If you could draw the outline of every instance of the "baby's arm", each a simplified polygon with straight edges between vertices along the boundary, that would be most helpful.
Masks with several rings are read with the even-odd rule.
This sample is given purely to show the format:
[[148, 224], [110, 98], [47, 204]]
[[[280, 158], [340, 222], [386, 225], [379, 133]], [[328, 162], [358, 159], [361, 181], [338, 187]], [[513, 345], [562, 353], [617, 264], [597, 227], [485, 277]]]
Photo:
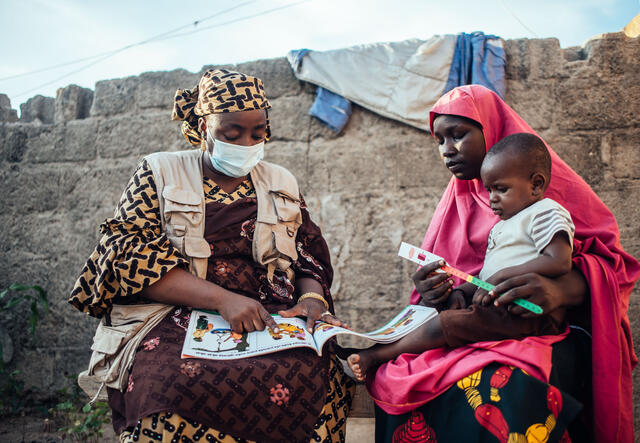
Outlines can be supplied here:
[[453, 289], [446, 297], [443, 301], [435, 305], [429, 305], [422, 301], [418, 304], [425, 306], [432, 306], [436, 308], [438, 312], [454, 309], [462, 309], [469, 306], [476, 287], [470, 283], [465, 283]]
[[473, 295], [476, 289], [476, 286], [470, 283], [466, 282], [454, 288], [452, 292], [447, 301], [447, 309], [460, 309], [465, 308], [470, 305]]
[[[492, 284], [496, 285], [510, 278], [530, 273], [536, 273], [548, 277], [558, 277], [571, 271], [572, 265], [572, 247], [569, 242], [569, 237], [565, 231], [558, 231], [551, 240], [538, 257], [522, 264], [505, 268], [492, 275], [487, 281]], [[485, 291], [480, 288], [478, 288], [473, 296], [473, 303], [487, 305], [496, 294], [492, 297]]]
[[569, 243], [567, 234], [563, 231], [559, 231], [553, 237], [547, 246], [541, 251], [541, 255], [536, 258], [519, 265], [508, 267], [494, 274], [488, 281], [494, 285], [500, 282], [512, 277], [529, 273], [535, 273], [549, 277], [558, 277], [567, 273], [571, 270], [572, 264], [572, 247]]

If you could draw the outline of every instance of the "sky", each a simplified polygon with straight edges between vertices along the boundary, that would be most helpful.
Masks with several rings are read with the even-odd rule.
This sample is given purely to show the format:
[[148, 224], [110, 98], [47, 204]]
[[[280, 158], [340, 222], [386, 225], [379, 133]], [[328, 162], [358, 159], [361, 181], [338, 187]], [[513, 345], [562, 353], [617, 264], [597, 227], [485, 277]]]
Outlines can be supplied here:
[[366, 43], [403, 40], [411, 38], [426, 39], [433, 35], [480, 31], [507, 39], [557, 37], [562, 47], [582, 45], [590, 38], [602, 33], [620, 31], [640, 10], [640, 0], [485, 0], [481, 1], [443, 0], [191, 0], [187, 2], [177, 0], [0, 0], [0, 92], [9, 95], [13, 109], [37, 94], [55, 97], [57, 89], [72, 84], [92, 88], [100, 80], [137, 75], [143, 72], [183, 68], [196, 73], [205, 65], [233, 63], [284, 56], [290, 49], [328, 50]]

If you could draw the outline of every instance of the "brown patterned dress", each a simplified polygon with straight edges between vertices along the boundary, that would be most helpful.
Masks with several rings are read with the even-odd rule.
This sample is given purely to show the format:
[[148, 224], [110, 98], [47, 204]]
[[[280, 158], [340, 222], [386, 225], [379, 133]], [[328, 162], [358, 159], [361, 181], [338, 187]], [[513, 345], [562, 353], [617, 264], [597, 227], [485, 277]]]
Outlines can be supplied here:
[[[125, 393], [109, 388], [109, 402], [113, 411], [113, 424], [122, 441], [203, 441], [212, 442], [243, 441], [312, 441], [323, 442], [344, 441], [346, 421], [354, 386], [335, 356], [318, 357], [313, 351], [306, 349], [285, 351], [258, 357], [226, 361], [180, 358], [190, 308], [177, 307], [151, 331], [138, 348]], [[106, 314], [113, 303], [145, 303], [138, 293], [175, 267], [187, 267], [187, 262], [172, 246], [162, 231], [155, 184], [151, 169], [143, 162], [133, 176], [119, 203], [115, 216], [101, 225], [103, 237], [87, 262], [73, 290], [70, 304], [96, 317]], [[259, 300], [270, 313], [295, 306], [299, 295], [284, 273], [276, 272], [271, 283], [266, 277], [266, 270], [256, 266], [252, 258], [251, 245], [257, 206], [253, 184], [248, 180], [242, 183], [231, 193], [227, 193], [206, 176], [202, 181], [206, 204], [205, 238], [212, 250], [207, 273], [208, 280], [237, 293]], [[328, 250], [319, 228], [311, 221], [304, 204], [302, 210], [303, 222], [296, 238], [299, 257], [293, 266], [297, 278], [313, 278], [323, 286], [325, 298], [331, 303], [330, 288], [332, 273]]]

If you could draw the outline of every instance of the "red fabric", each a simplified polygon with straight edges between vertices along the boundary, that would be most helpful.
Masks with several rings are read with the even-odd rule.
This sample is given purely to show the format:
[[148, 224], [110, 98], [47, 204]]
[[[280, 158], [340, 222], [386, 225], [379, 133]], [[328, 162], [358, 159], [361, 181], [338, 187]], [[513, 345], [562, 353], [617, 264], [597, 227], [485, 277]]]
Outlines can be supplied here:
[[[579, 176], [548, 146], [552, 161], [552, 177], [545, 196], [562, 204], [571, 214], [576, 228], [574, 244], [573, 263], [584, 275], [589, 285], [592, 311], [594, 423], [596, 441], [633, 441], [632, 392], [631, 370], [638, 363], [633, 348], [627, 311], [631, 291], [640, 274], [640, 264], [622, 249], [619, 239], [619, 230], [614, 216], [583, 179]], [[443, 257], [452, 265], [472, 274], [477, 274], [483, 265], [489, 231], [498, 220], [489, 208], [488, 195], [480, 179], [464, 181], [452, 178], [436, 210], [421, 247]], [[503, 137], [520, 132], [535, 133], [525, 121], [492, 91], [476, 84], [456, 88], [439, 99], [430, 112], [430, 124], [432, 131], [434, 117], [440, 113], [467, 117], [481, 124], [488, 150]], [[410, 302], [416, 303], [419, 297], [414, 289]]]
[[440, 348], [429, 350], [421, 354], [403, 354], [394, 360], [379, 367], [374, 378], [367, 378], [367, 389], [376, 403], [389, 414], [404, 414], [428, 402], [448, 389], [459, 380], [493, 362], [516, 366], [540, 380], [548, 381], [551, 369], [551, 345], [563, 339], [568, 331], [560, 335], [537, 337], [531, 337], [524, 340], [506, 340], [498, 342], [479, 342], [456, 348]]

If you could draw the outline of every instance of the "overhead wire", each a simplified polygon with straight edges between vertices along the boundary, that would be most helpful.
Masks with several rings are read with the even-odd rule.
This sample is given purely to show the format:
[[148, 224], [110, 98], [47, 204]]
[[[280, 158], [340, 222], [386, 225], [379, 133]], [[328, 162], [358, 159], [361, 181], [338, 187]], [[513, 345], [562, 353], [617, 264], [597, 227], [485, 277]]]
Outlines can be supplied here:
[[12, 75], [0, 78], [1, 81], [22, 77], [62, 67], [79, 63], [85, 61], [90, 60], [121, 51], [153, 42], [163, 40], [161, 38], [191, 26], [198, 26], [199, 24], [225, 14], [248, 4], [256, 2], [258, 0], [249, 0], [233, 6], [217, 13], [194, 21], [165, 32], [161, 33], [138, 42], [126, 45], [122, 47], [85, 57], [80, 58], [39, 69]]
[[[282, 9], [295, 6], [298, 4], [309, 2], [314, 0], [303, 0], [286, 5], [268, 10], [263, 11], [259, 13], [247, 16], [242, 17], [237, 19], [231, 20], [227, 22], [211, 25], [205, 28], [202, 28], [197, 31], [194, 31], [178, 35], [173, 36], [169, 36], [160, 40], [172, 39], [172, 38], [195, 33], [195, 32], [199, 32], [204, 30], [227, 25], [240, 21], [245, 20], [276, 11]], [[104, 98], [118, 95], [116, 94], [105, 95], [100, 97]]]
[[109, 53], [114, 50], [105, 51], [105, 52], [65, 62], [59, 64], [53, 65], [47, 67], [12, 75], [0, 78], [0, 81], [10, 80], [13, 79], [31, 75], [38, 73], [47, 71], [70, 65], [76, 64], [84, 61], [91, 60]]
[[[217, 27], [220, 27], [254, 18], [302, 4], [313, 0], [302, 0], [290, 3], [278, 7], [262, 11], [258, 13], [249, 15], [235, 19], [201, 28], [189, 32], [173, 35], [166, 35], [171, 32], [166, 32], [160, 35], [164, 37], [156, 36], [135, 44], [128, 45], [106, 53], [103, 57], [55, 79], [39, 85], [11, 96], [15, 98], [21, 97], [45, 86], [48, 86], [72, 75], [82, 71], [119, 53], [132, 47], [141, 45], [189, 35]], [[250, 3], [257, 0], [252, 0], [244, 3]]]
[[[74, 74], [82, 71], [110, 57], [116, 54], [114, 53], [106, 53], [108, 54], [101, 58], [79, 68], [74, 71], [65, 74], [55, 79], [39, 85], [35, 87], [21, 92], [12, 96], [15, 98], [20, 97], [43, 87], [48, 86], [57, 82]], [[119, 50], [115, 52], [120, 52], [123, 50]]]
[[499, 0], [500, 3], [507, 12], [530, 33], [536, 38], [540, 38], [537, 33], [527, 26], [509, 7], [505, 4], [504, 0]]
[[281, 10], [296, 6], [300, 4], [305, 3], [312, 1], [313, 0], [299, 0], [301, 1], [294, 2], [278, 7], [263, 11], [259, 13], [254, 14], [231, 20], [223, 23], [215, 24], [200, 28], [196, 30], [186, 32], [174, 35], [168, 36], [159, 40], [165, 40], [184, 36], [189, 35], [209, 29], [224, 26], [249, 19], [254, 18]]

